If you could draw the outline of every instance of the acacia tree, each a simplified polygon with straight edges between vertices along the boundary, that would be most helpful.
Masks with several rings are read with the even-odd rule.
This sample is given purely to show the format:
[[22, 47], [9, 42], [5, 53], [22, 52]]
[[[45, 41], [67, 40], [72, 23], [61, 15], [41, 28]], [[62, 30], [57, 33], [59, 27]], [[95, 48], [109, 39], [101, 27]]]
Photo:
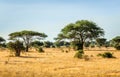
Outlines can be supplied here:
[[77, 23], [73, 23], [69, 24], [62, 29], [60, 35], [59, 33], [57, 38], [60, 39], [69, 39], [73, 41], [76, 41], [77, 45], [76, 43], [77, 49], [78, 50], [83, 50], [83, 46], [86, 40], [91, 40], [99, 37], [104, 35], [104, 30], [98, 26], [97, 25], [97, 24], [91, 21], [85, 20], [81, 20], [79, 21], [75, 22]]
[[2, 37], [0, 37], [0, 46], [5, 47], [6, 46], [5, 43], [5, 39]]
[[5, 41], [5, 39], [1, 37], [0, 38], [0, 43]]
[[117, 36], [111, 40], [112, 46], [118, 50], [120, 50], [120, 36]]
[[39, 39], [40, 40], [46, 38], [48, 36], [46, 34], [37, 32], [35, 31], [30, 31], [25, 30], [18, 32], [14, 32], [10, 34], [9, 33], [10, 39], [11, 40], [15, 40], [15, 39], [19, 40], [23, 40], [23, 42], [25, 46], [25, 50], [27, 53], [30, 46], [30, 42], [31, 44], [32, 40]]

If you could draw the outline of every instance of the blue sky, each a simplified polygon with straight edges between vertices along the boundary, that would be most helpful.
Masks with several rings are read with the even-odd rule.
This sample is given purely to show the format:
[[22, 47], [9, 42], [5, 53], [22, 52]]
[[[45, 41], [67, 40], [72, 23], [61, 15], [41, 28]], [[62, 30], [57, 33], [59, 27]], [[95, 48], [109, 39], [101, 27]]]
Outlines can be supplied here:
[[105, 38], [110, 39], [118, 35], [120, 35], [120, 0], [79, 0], [38, 0], [0, 0], [0, 36], [4, 37], [4, 38], [8, 39], [8, 34], [12, 32], [24, 30], [31, 30], [35, 31], [42, 32], [46, 33], [48, 36], [49, 37], [45, 39], [48, 40], [53, 41], [53, 38], [57, 36], [57, 35], [64, 26], [70, 23], [74, 23], [75, 21], [83, 19], [93, 21], [98, 24], [98, 26], [102, 27], [105, 31]]

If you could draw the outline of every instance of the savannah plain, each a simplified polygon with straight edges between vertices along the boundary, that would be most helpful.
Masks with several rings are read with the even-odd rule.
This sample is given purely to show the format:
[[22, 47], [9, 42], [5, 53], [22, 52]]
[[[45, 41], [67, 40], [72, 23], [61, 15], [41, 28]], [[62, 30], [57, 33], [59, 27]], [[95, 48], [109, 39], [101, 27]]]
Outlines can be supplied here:
[[[88, 49], [85, 49], [85, 55], [88, 55], [90, 60], [86, 61], [84, 59], [80, 59], [74, 58], [74, 56], [76, 52], [71, 49], [70, 52], [66, 53], [67, 52], [62, 52], [61, 49], [57, 48], [44, 48], [45, 53], [40, 53], [35, 50], [36, 49], [31, 49], [30, 52], [25, 53], [25, 52], [22, 53], [20, 57], [15, 57], [11, 55], [9, 50], [5, 49], [0, 49], [0, 77], [120, 77], [120, 52], [115, 50], [114, 48], [96, 48], [90, 49], [90, 47], [88, 51]], [[110, 59], [99, 57], [97, 55], [98, 53], [102, 53], [107, 51], [110, 51], [114, 53], [113, 55], [117, 58], [114, 58]], [[67, 48], [63, 48], [64, 51], [68, 50]]]

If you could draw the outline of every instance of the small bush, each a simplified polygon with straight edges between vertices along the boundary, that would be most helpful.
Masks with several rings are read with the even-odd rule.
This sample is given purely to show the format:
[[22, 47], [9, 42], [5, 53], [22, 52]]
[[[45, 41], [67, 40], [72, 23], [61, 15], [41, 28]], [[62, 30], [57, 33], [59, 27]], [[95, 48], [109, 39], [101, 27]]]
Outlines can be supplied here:
[[106, 52], [102, 54], [100, 53], [96, 56], [102, 56], [104, 58], [116, 58], [112, 55], [114, 54], [110, 52]]
[[21, 51], [25, 50], [25, 47], [23, 46], [23, 42], [22, 42], [18, 40], [17, 40], [13, 42], [9, 42], [7, 45], [7, 46], [10, 50], [15, 52], [15, 54], [14, 52], [15, 56], [20, 56]]
[[44, 51], [42, 47], [39, 47], [38, 52], [40, 53], [44, 53]]
[[83, 59], [81, 58], [83, 58], [83, 54], [84, 54], [83, 50], [78, 50], [80, 51], [77, 51], [74, 57], [77, 58]]

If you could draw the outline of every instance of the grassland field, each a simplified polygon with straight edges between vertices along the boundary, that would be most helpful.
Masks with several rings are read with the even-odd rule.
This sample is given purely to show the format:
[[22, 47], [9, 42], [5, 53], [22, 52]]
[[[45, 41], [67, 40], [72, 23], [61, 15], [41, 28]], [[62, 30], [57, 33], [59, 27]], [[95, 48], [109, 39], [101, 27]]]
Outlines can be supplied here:
[[[30, 52], [26, 52], [21, 54], [21, 57], [12, 57], [9, 50], [7, 49], [0, 49], [0, 77], [120, 77], [120, 51], [117, 51], [113, 48], [99, 48], [85, 49], [85, 54], [89, 56], [89, 60], [87, 61], [83, 60], [85, 59], [80, 59], [74, 58], [74, 56], [76, 52], [72, 50], [70, 52], [66, 53], [67, 52], [62, 52], [61, 49], [57, 48], [44, 48], [45, 53], [40, 53], [35, 50], [36, 49], [31, 49]], [[108, 51], [115, 53], [113, 55], [117, 58], [110, 59], [98, 57], [96, 56], [98, 55], [96, 54], [105, 52]], [[63, 48], [64, 51], [68, 50], [67, 48]]]

